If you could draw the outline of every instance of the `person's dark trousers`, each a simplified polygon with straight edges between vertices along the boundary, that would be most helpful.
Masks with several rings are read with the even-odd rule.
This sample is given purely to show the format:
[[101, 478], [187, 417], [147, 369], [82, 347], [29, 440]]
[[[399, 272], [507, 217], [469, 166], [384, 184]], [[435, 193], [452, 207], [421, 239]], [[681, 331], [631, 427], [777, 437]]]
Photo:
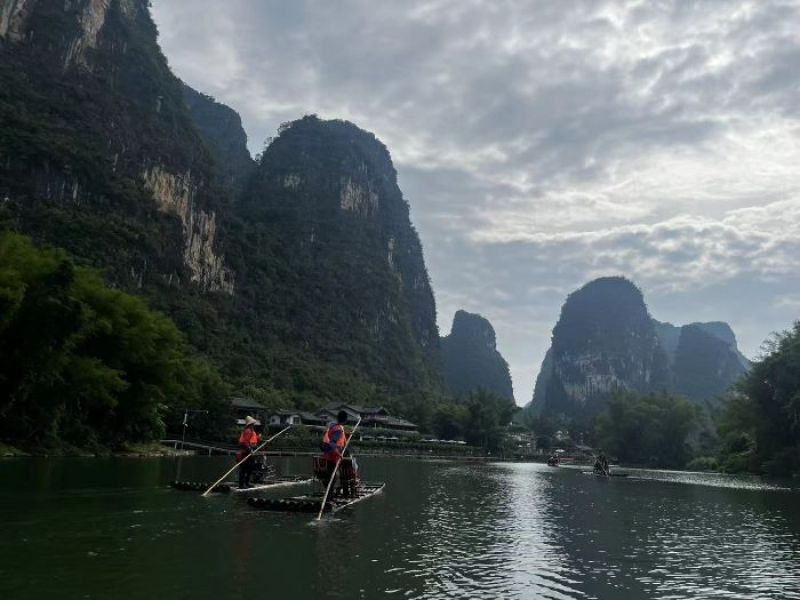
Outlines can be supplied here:
[[250, 486], [250, 479], [254, 466], [254, 462], [252, 458], [242, 463], [239, 468], [239, 488], [242, 489]]
[[[336, 465], [336, 461], [328, 460], [327, 463], [325, 472], [322, 481], [323, 485], [326, 489], [330, 483], [331, 477], [333, 476], [335, 467]], [[335, 489], [336, 488], [332, 487], [332, 491], [335, 496]]]

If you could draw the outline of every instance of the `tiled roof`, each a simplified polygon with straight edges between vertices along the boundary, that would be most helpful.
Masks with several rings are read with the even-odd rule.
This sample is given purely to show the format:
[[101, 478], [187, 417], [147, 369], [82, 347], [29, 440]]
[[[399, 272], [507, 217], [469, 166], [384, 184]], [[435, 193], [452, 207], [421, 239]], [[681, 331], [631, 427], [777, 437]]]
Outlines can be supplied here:
[[400, 427], [404, 427], [417, 428], [417, 425], [405, 419], [397, 417], [378, 415], [374, 416], [370, 416], [368, 420], [374, 422], [390, 426]]
[[293, 416], [302, 414], [298, 411], [297, 411], [282, 409], [280, 410], [272, 411], [271, 413], [272, 415], [287, 416]]
[[302, 411], [298, 413], [304, 421], [320, 421], [324, 422], [326, 419], [326, 417], [308, 412]]
[[334, 413], [334, 414], [340, 410], [344, 410], [350, 414], [358, 416], [359, 415], [365, 416], [368, 415], [377, 415], [380, 411], [388, 412], [386, 409], [380, 406], [372, 407], [367, 407], [346, 403], [338, 403], [334, 404], [330, 404], [324, 408]]

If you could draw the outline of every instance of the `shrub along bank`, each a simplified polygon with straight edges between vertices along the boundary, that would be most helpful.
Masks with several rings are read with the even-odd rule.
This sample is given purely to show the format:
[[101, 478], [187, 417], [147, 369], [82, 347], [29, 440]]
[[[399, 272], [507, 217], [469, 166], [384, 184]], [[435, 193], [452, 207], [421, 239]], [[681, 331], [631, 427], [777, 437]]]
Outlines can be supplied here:
[[105, 286], [98, 272], [77, 266], [63, 251], [37, 249], [27, 237], [4, 231], [0, 235], [0, 440], [35, 453], [65, 445], [83, 448], [117, 448], [128, 442], [146, 442], [159, 439], [169, 419], [177, 419], [184, 406], [209, 410], [209, 423], [221, 421], [213, 418], [226, 410], [222, 403], [211, 399], [222, 397], [223, 385], [216, 371], [190, 348], [175, 326], [166, 316], [148, 309], [143, 300]]

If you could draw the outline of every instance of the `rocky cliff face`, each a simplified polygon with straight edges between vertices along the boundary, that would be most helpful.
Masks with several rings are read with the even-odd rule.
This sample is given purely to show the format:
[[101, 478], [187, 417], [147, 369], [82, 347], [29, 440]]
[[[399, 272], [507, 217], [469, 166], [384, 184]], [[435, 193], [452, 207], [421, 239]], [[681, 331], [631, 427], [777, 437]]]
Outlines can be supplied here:
[[664, 388], [668, 385], [669, 373], [666, 355], [661, 347], [641, 292], [630, 282], [622, 278], [602, 278], [592, 282], [570, 295], [562, 309], [560, 318], [553, 331], [552, 345], [536, 385], [537, 393], [530, 408], [534, 414], [556, 415], [561, 414], [571, 417], [589, 417], [602, 411], [609, 394], [616, 389], [629, 389], [639, 391]]
[[[0, 193], [5, 198], [4, 217], [18, 229], [63, 246], [108, 271], [113, 282], [130, 289], [194, 284], [203, 291], [231, 293], [234, 286], [219, 243], [217, 212], [222, 201], [213, 184], [212, 161], [185, 108], [179, 81], [171, 74], [156, 44], [156, 32], [144, 0], [0, 0], [0, 116], [4, 125], [0, 134]], [[125, 239], [124, 250], [109, 250], [110, 237], [119, 245]]]
[[514, 401], [512, 382], [507, 362], [497, 350], [495, 332], [490, 322], [481, 316], [460, 310], [455, 315], [450, 335], [442, 338], [441, 343], [445, 382], [452, 393], [458, 397], [480, 389], [493, 392], [510, 400]]
[[616, 388], [644, 392], [671, 391], [683, 394], [698, 402], [711, 400], [724, 392], [746, 372], [748, 362], [738, 351], [733, 333], [725, 323], [700, 323], [679, 327], [650, 318], [641, 292], [629, 281], [622, 278], [602, 278], [588, 284], [568, 297], [553, 332], [552, 345], [545, 358], [535, 386], [534, 397], [527, 410], [528, 414], [586, 419], [603, 410], [608, 397]]
[[31, 0], [0, 0], [0, 38], [6, 39], [12, 42], [17, 42], [22, 40], [26, 35], [26, 31], [25, 24], [30, 15], [31, 7], [35, 2]]
[[[241, 218], [252, 225], [272, 243], [273, 252], [283, 260], [292, 278], [272, 282], [274, 303], [265, 302], [260, 310], [283, 311], [292, 328], [286, 333], [292, 344], [301, 343], [317, 356], [339, 360], [384, 387], [413, 389], [415, 385], [436, 380], [439, 343], [434, 300], [418, 237], [410, 222], [409, 209], [397, 185], [396, 174], [387, 149], [371, 134], [343, 121], [324, 121], [308, 116], [283, 127], [278, 137], [267, 148], [241, 199]], [[284, 301], [277, 305], [281, 298], [294, 298], [290, 305]]]
[[186, 87], [170, 71], [158, 47], [147, 0], [0, 0], [0, 227], [26, 232], [38, 241], [67, 249], [79, 262], [102, 269], [109, 283], [142, 295], [173, 318], [194, 345], [214, 360], [229, 381], [294, 400], [300, 405], [324, 403], [334, 397], [364, 402], [419, 400], [426, 390], [440, 393], [439, 343], [434, 301], [418, 240], [387, 149], [373, 136], [349, 123], [305, 118], [285, 126], [257, 165], [250, 159], [237, 113]]
[[697, 323], [676, 327], [668, 323], [655, 322], [656, 330], [670, 362], [672, 390], [698, 402], [712, 402], [724, 393], [750, 369], [750, 362], [739, 352], [735, 335], [728, 324], [720, 322]]

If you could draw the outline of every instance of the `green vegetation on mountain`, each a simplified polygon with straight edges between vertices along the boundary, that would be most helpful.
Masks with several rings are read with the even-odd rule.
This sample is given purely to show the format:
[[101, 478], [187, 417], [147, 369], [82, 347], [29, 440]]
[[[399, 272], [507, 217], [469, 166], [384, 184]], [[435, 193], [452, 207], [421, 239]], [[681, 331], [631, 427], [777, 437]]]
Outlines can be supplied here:
[[480, 389], [492, 392], [511, 401], [514, 397], [511, 378], [507, 362], [497, 350], [495, 332], [490, 322], [481, 316], [460, 310], [455, 315], [450, 335], [442, 338], [441, 343], [445, 381], [451, 393], [457, 396], [463, 396]]
[[0, 439], [38, 452], [65, 443], [84, 448], [117, 447], [127, 442], [145, 442], [160, 438], [168, 421], [178, 422], [183, 407], [202, 408], [211, 411], [204, 423], [223, 423], [226, 407], [219, 400], [225, 392], [218, 373], [205, 360], [196, 356], [172, 322], [161, 314], [149, 310], [142, 300], [105, 286], [97, 272], [76, 266], [62, 251], [37, 250], [27, 237], [0, 231]]
[[719, 430], [722, 443], [720, 466], [728, 472], [751, 471], [783, 476], [800, 474], [800, 321], [793, 328], [771, 340], [763, 356], [753, 364], [752, 369], [726, 404], [720, 417]]
[[[0, 40], [0, 199], [0, 223], [53, 245], [66, 248], [83, 263], [102, 268], [107, 279], [115, 285], [165, 300], [175, 287], [188, 286], [194, 275], [201, 276], [201, 265], [194, 274], [185, 261], [187, 245], [179, 213], [155, 202], [146, 178], [154, 185], [160, 173], [172, 173], [190, 192], [195, 213], [213, 211], [223, 200], [210, 185], [211, 159], [186, 110], [181, 85], [171, 73], [155, 41], [156, 31], [144, 2], [116, 1], [95, 12], [87, 1], [65, 3], [45, 0], [26, 4]], [[91, 37], [92, 19], [101, 19], [102, 27]], [[196, 182], [181, 179], [189, 172]]]
[[394, 413], [429, 424], [435, 406], [446, 401], [442, 383], [434, 301], [417, 236], [386, 148], [372, 135], [351, 124], [308, 117], [284, 126], [257, 164], [249, 158], [240, 119], [234, 111], [183, 85], [170, 71], [160, 50], [146, 0], [115, 0], [111, 3], [42, 1], [15, 4], [0, 25], [0, 228], [30, 235], [36, 242], [65, 249], [76, 265], [96, 268], [109, 285], [142, 298], [174, 321], [190, 345], [209, 358], [235, 392], [259, 399], [268, 407], [315, 407], [333, 400], [390, 405]]
[[244, 224], [238, 233], [242, 254], [228, 254], [240, 284], [231, 302], [253, 340], [259, 340], [251, 363], [240, 374], [228, 369], [234, 377], [256, 372], [279, 388], [294, 390], [303, 404], [348, 397], [352, 402], [389, 403], [393, 398], [413, 411], [413, 397], [442, 394], [438, 371], [439, 349], [434, 300], [423, 259], [420, 241], [409, 220], [409, 208], [397, 185], [396, 174], [386, 148], [372, 135], [347, 122], [306, 117], [283, 126], [279, 134], [266, 149], [245, 188], [237, 210]]

